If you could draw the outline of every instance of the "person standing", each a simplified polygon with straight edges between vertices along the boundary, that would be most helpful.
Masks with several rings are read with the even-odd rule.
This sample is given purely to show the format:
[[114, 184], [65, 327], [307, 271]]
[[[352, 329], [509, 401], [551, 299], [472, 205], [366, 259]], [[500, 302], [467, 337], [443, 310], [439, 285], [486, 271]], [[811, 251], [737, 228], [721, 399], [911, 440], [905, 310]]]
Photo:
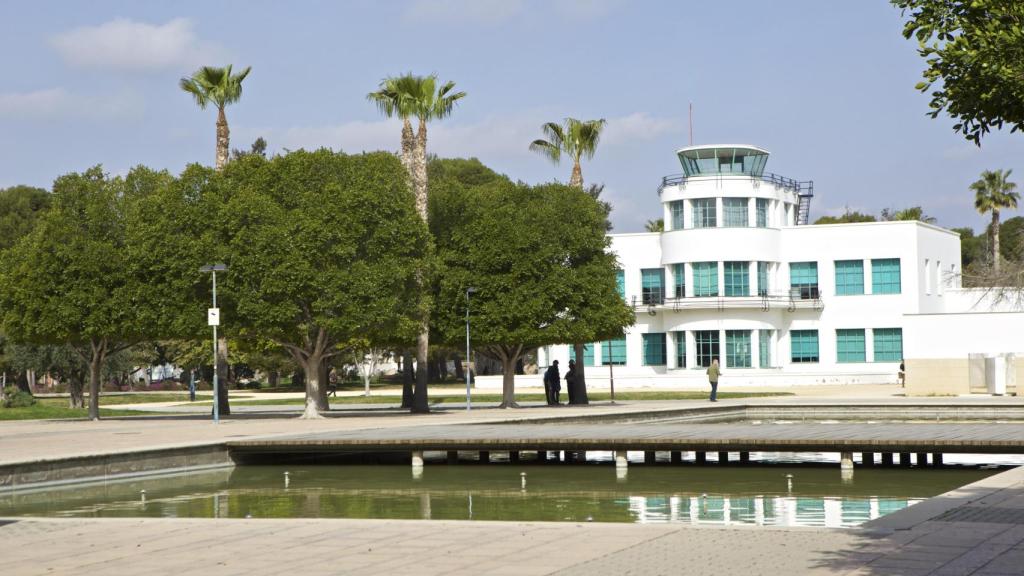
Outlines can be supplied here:
[[560, 388], [560, 376], [558, 366], [558, 360], [553, 360], [550, 366], [545, 373], [543, 379], [546, 401], [549, 406], [560, 404], [559, 400]]
[[708, 379], [711, 386], [710, 401], [713, 402], [717, 402], [717, 388], [721, 372], [719, 366], [719, 362], [717, 358], [714, 358], [707, 370]]
[[569, 359], [569, 368], [565, 376], [569, 398], [569, 404], [574, 404], [576, 393], [576, 364], [574, 359]]

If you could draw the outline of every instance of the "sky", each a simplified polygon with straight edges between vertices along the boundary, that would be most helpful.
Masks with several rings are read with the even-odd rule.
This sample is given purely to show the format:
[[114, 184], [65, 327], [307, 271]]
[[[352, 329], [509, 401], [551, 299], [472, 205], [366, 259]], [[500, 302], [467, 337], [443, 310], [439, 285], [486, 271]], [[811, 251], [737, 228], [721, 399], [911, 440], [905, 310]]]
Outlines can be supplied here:
[[0, 1], [0, 187], [22, 184], [49, 187], [56, 176], [100, 164], [111, 174], [123, 174], [137, 164], [178, 172], [191, 162], [214, 162], [215, 109], [200, 110], [176, 83], [201, 65], [253, 66], [240, 101], [227, 109], [233, 147], [246, 149], [257, 136], [268, 140], [270, 152], [325, 147], [352, 153], [368, 150], [398, 150], [400, 129], [394, 121], [383, 119], [366, 97], [384, 77], [408, 72], [438, 75], [468, 93], [448, 119], [430, 125], [428, 151], [447, 157], [476, 157], [499, 172], [530, 183], [568, 180], [572, 165], [555, 165], [527, 148], [545, 121], [605, 118], [608, 124], [595, 157], [582, 166], [586, 183], [604, 183], [615, 232], [642, 232], [645, 221], [662, 216], [657, 191], [662, 176], [682, 172], [674, 151], [690, 143], [688, 109], [693, 104], [693, 144], [747, 143], [772, 152], [766, 170], [794, 179], [815, 181], [812, 219], [848, 209], [870, 212], [920, 205], [943, 226], [981, 228], [988, 219], [976, 213], [968, 186], [986, 169], [1014, 169], [1016, 177], [1024, 176], [1024, 135], [1005, 132], [987, 136], [979, 148], [954, 132], [949, 117], [929, 118], [927, 96], [914, 89], [924, 65], [913, 42], [903, 39], [901, 12], [882, 0], [735, 0], [730, 2], [593, 0], [189, 1]]

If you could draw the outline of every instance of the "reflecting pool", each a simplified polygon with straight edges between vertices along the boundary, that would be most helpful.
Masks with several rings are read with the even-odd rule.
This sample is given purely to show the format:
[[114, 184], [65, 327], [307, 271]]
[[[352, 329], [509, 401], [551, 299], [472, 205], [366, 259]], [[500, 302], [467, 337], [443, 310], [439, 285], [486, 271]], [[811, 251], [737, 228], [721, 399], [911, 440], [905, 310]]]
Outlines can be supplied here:
[[837, 467], [789, 466], [630, 466], [627, 478], [616, 478], [615, 469], [607, 465], [442, 464], [426, 466], [418, 479], [406, 465], [252, 466], [123, 482], [73, 486], [34, 492], [0, 491], [0, 516], [251, 518], [364, 518], [713, 524], [730, 525], [850, 527], [909, 506], [924, 499], [983, 478], [997, 470], [960, 469], [858, 469], [852, 478], [843, 479]]

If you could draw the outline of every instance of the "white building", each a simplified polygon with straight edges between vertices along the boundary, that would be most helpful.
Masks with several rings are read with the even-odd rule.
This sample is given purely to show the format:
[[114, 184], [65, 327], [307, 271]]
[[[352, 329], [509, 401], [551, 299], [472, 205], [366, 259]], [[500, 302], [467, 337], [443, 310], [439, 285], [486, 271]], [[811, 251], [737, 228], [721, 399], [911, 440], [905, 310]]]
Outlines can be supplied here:
[[[636, 324], [620, 340], [589, 345], [585, 359], [588, 385], [604, 388], [612, 365], [616, 387], [706, 387], [705, 366], [718, 357], [728, 385], [764, 385], [894, 383], [907, 346], [908, 329], [927, 332], [947, 345], [941, 358], [967, 361], [969, 352], [1014, 352], [1024, 348], [1017, 338], [1004, 338], [1006, 350], [974, 350], [956, 325], [983, 322], [960, 287], [960, 242], [957, 234], [933, 225], [911, 221], [807, 225], [814, 186], [764, 171], [770, 153], [750, 145], [690, 146], [677, 151], [684, 173], [663, 178], [660, 190], [665, 232], [611, 235], [612, 249], [620, 258], [620, 292], [636, 311]], [[569, 346], [551, 346], [537, 352], [541, 369], [556, 358], [564, 370], [571, 353]], [[1001, 318], [995, 339], [1022, 315]], [[526, 376], [521, 384], [539, 385], [539, 376]], [[492, 384], [481, 377], [480, 386]]]

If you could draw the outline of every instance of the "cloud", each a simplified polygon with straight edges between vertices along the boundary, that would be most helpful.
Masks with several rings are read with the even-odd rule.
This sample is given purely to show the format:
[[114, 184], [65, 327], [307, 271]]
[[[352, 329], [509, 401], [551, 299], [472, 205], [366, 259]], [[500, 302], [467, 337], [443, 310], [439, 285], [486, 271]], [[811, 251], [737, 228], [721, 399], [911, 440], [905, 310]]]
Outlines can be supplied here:
[[641, 112], [637, 112], [623, 117], [609, 119], [602, 138], [602, 143], [608, 145], [616, 145], [632, 143], [638, 141], [649, 140], [670, 134], [681, 134], [685, 126], [682, 120], [677, 118], [665, 118], [653, 117]]
[[552, 4], [559, 13], [568, 18], [578, 20], [591, 20], [600, 18], [605, 16], [618, 7], [623, 4], [623, 0], [559, 0]]
[[157, 70], [171, 68], [186, 68], [206, 64], [216, 63], [225, 59], [225, 51], [215, 44], [201, 41], [194, 32], [192, 23], [188, 19], [177, 18], [161, 25], [156, 25], [119, 18], [102, 24], [77, 28], [51, 38], [51, 44], [68, 64], [75, 67], [135, 71]]
[[[538, 112], [526, 112], [518, 114], [488, 117], [468, 124], [447, 121], [430, 124], [428, 132], [430, 151], [443, 156], [476, 156], [484, 159], [528, 157], [534, 154], [528, 150], [529, 143], [541, 136], [540, 127], [549, 117]], [[389, 119], [376, 121], [358, 121], [322, 126], [293, 127], [269, 132], [272, 143], [288, 149], [325, 147], [353, 152], [368, 150], [397, 150], [399, 144], [400, 124], [398, 120]], [[626, 116], [609, 119], [601, 145], [618, 146], [655, 138], [682, 131], [682, 122], [676, 119], [652, 117], [645, 113], [634, 113]]]
[[144, 105], [140, 96], [133, 92], [123, 92], [99, 95], [86, 95], [71, 93], [62, 88], [51, 88], [27, 92], [16, 92], [0, 93], [0, 118], [18, 119], [63, 118], [104, 119], [140, 116], [144, 110]]
[[524, 2], [520, 0], [414, 0], [405, 11], [402, 18], [408, 23], [414, 23], [424, 21], [454, 23], [466, 23], [488, 25], [500, 24], [520, 14], [524, 7]]

